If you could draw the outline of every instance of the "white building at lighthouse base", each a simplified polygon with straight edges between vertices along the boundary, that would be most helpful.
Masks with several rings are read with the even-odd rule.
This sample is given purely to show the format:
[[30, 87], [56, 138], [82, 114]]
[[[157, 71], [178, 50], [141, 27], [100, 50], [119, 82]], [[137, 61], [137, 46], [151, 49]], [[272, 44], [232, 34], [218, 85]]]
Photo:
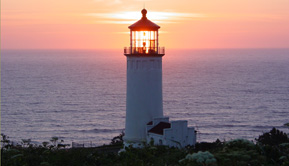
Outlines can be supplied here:
[[194, 127], [188, 127], [188, 122], [185, 120], [169, 121], [169, 117], [161, 117], [157, 118], [153, 118], [153, 120], [147, 123], [146, 128], [146, 139], [141, 141], [131, 141], [129, 142], [125, 141], [124, 143], [124, 147], [142, 148], [145, 144], [150, 145], [162, 145], [166, 146], [179, 148], [183, 148], [187, 146], [193, 146], [196, 144], [196, 140], [197, 132]]
[[183, 120], [173, 121], [169, 122], [169, 118], [167, 117], [163, 117], [161, 118], [154, 118], [153, 121], [149, 122], [147, 125], [147, 141], [145, 141], [149, 144], [158, 145], [165, 145], [171, 147], [183, 148], [184, 147], [190, 145], [195, 145], [196, 141], [196, 132], [194, 128], [195, 127], [188, 127], [187, 125], [187, 121]]

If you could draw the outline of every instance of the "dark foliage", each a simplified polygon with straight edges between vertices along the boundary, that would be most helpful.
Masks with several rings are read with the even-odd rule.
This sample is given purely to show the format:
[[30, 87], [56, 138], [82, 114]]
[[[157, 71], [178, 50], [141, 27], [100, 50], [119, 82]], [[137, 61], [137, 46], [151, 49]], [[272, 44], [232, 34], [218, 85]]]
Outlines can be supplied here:
[[215, 149], [222, 146], [223, 144], [218, 138], [216, 141], [211, 143], [205, 142], [198, 143], [195, 145], [195, 149], [196, 153], [198, 151], [207, 151], [213, 149]]
[[[197, 166], [201, 165], [236, 166], [262, 166], [289, 166], [289, 143], [284, 143], [284, 141], [280, 141], [276, 144], [276, 140], [284, 140], [284, 132], [279, 132], [275, 129], [272, 129], [269, 133], [273, 134], [275, 143], [272, 145], [259, 142], [256, 144], [248, 140], [240, 139], [224, 142], [218, 140], [212, 143], [198, 143], [195, 147], [189, 146], [183, 149], [174, 148], [170, 148], [166, 146], [154, 146], [144, 145], [142, 149], [128, 148], [127, 147], [125, 152], [118, 153], [122, 146], [121, 142], [123, 134], [121, 134], [113, 139], [111, 144], [93, 148], [58, 148], [57, 146], [53, 147], [53, 145], [47, 146], [41, 146], [31, 145], [29, 146], [23, 145], [23, 147], [12, 145], [6, 136], [2, 142], [9, 146], [2, 147], [1, 152], [1, 164], [4, 166], [103, 166], [123, 165], [127, 166], [144, 165], [165, 165], [169, 166], [184, 165], [188, 165]], [[213, 164], [207, 164], [203, 161], [200, 163], [202, 155], [197, 159], [193, 158], [189, 159], [184, 158], [189, 154], [195, 154], [199, 151], [209, 151], [215, 160]], [[186, 162], [179, 162], [186, 159]], [[282, 138], [275, 138], [279, 136]], [[273, 137], [268, 137], [272, 139]]]
[[258, 166], [265, 165], [266, 161], [264, 156], [262, 155], [260, 150], [258, 146], [257, 146], [252, 142], [247, 140], [241, 139], [237, 139], [235, 140], [229, 141], [223, 144], [222, 150], [218, 151], [215, 155], [217, 160], [218, 160], [218, 165], [242, 166], [249, 166], [247, 165], [254, 166]]
[[123, 145], [123, 140], [124, 134], [123, 130], [120, 135], [117, 136], [112, 139], [110, 145]]
[[268, 145], [272, 146], [277, 145], [284, 143], [289, 143], [289, 140], [287, 134], [275, 128], [274, 128], [269, 132], [262, 134], [264, 135], [259, 136], [259, 138], [255, 140], [259, 143], [263, 145]]
[[13, 142], [10, 141], [8, 136], [6, 136], [6, 135], [1, 133], [1, 143], [3, 148], [9, 148], [13, 146]]

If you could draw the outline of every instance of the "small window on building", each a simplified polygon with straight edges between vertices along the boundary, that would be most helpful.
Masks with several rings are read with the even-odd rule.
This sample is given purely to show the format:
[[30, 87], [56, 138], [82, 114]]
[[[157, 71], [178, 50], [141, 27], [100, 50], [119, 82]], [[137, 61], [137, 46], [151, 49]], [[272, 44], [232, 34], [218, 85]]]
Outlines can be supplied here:
[[163, 145], [163, 141], [161, 140], [159, 140], [159, 145]]

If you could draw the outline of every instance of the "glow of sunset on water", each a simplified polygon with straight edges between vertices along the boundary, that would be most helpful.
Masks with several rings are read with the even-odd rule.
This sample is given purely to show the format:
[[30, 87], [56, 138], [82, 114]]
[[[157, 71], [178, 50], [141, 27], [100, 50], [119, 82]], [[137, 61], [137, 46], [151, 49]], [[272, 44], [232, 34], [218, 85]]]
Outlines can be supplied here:
[[141, 10], [144, 6], [148, 11], [148, 18], [154, 22], [161, 26], [160, 33], [160, 46], [164, 46], [168, 48], [187, 49], [222, 48], [289, 48], [289, 12], [288, 8], [289, 4], [289, 0], [236, 0], [232, 1], [226, 0], [210, 0], [202, 1], [182, 0], [174, 1], [158, 0], [154, 1], [126, 0], [82, 0], [84, 1], [66, 0], [59, 1], [53, 0], [49, 1], [27, 0], [3, 0], [1, 3], [1, 49], [119, 49], [129, 45], [129, 30], [127, 27], [141, 18]]

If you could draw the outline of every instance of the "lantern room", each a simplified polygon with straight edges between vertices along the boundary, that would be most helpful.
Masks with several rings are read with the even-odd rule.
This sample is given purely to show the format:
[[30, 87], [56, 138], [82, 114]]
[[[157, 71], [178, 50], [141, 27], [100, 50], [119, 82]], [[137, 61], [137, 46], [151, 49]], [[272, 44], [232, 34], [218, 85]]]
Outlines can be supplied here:
[[125, 55], [128, 56], [132, 55], [145, 56], [151, 55], [154, 56], [163, 56], [164, 54], [164, 48], [159, 48], [158, 37], [159, 36], [158, 32], [159, 26], [146, 18], [147, 11], [148, 10], [144, 9], [140, 12], [142, 13], [142, 17], [140, 20], [128, 27], [130, 30], [130, 47], [125, 47], [124, 52]]

